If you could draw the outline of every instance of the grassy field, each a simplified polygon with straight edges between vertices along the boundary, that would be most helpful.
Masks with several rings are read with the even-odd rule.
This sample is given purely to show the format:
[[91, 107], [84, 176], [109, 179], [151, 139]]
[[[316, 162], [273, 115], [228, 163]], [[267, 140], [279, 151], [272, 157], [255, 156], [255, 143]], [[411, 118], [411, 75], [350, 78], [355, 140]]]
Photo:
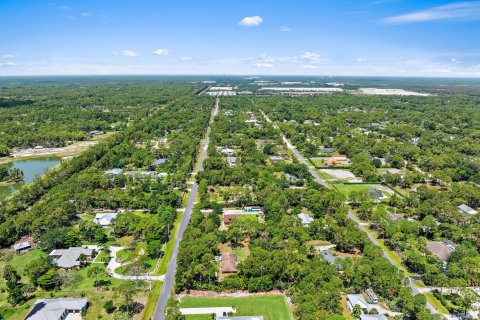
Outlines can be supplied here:
[[426, 293], [423, 295], [425, 295], [428, 301], [429, 302], [441, 313], [445, 314], [449, 314], [449, 312], [442, 304], [437, 298], [436, 299], [432, 293]]
[[[181, 307], [185, 308], [206, 307], [228, 307], [235, 306], [237, 310], [234, 316], [263, 316], [265, 320], [289, 320], [293, 319], [292, 314], [288, 307], [284, 296], [280, 295], [258, 295], [249, 297], [233, 298], [222, 297], [216, 298], [192, 297], [185, 296], [181, 301]], [[211, 320], [211, 315], [192, 315], [187, 316], [187, 320]]]
[[163, 283], [158, 281], [155, 281], [152, 288], [152, 291], [150, 291], [147, 298], [147, 302], [142, 319], [143, 320], [148, 320], [152, 319], [154, 313], [156, 308], [156, 304], [162, 288]]
[[347, 196], [352, 192], [357, 191], [366, 191], [374, 187], [374, 185], [368, 184], [336, 184], [334, 185], [337, 190]]

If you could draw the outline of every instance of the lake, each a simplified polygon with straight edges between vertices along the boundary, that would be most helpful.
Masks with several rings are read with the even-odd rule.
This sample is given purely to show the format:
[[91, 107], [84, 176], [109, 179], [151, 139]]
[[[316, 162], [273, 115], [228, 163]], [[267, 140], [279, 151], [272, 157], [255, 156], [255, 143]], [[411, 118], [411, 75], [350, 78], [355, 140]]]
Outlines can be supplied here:
[[60, 163], [60, 159], [55, 157], [41, 157], [43, 158], [38, 158], [22, 160], [18, 160], [11, 163], [13, 168], [17, 168], [23, 171], [25, 177], [24, 181], [12, 184], [5, 186], [0, 186], [0, 197], [6, 196], [20, 189], [23, 185], [28, 184], [34, 181], [37, 176], [41, 176], [49, 169]]

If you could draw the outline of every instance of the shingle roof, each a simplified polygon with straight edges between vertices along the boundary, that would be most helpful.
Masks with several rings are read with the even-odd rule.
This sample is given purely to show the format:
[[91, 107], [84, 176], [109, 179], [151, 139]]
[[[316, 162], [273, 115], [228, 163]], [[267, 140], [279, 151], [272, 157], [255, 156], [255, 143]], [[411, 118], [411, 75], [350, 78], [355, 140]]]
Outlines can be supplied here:
[[432, 254], [436, 256], [441, 260], [446, 261], [450, 255], [454, 250], [443, 242], [428, 242], [426, 246], [427, 246], [427, 248]]
[[55, 262], [58, 267], [67, 269], [75, 267], [80, 265], [79, 257], [83, 254], [89, 256], [93, 256], [93, 249], [87, 249], [80, 247], [72, 247], [68, 249], [63, 249], [53, 250], [48, 256], [60, 256]]
[[232, 253], [223, 253], [222, 256], [221, 266], [223, 274], [224, 273], [233, 273], [237, 272], [237, 258], [236, 254]]
[[78, 299], [74, 298], [59, 298], [57, 299], [40, 299], [36, 301], [34, 307], [27, 316], [24, 320], [57, 320], [61, 319], [65, 312], [67, 312], [70, 310], [84, 310], [87, 306], [88, 300], [85, 298]]

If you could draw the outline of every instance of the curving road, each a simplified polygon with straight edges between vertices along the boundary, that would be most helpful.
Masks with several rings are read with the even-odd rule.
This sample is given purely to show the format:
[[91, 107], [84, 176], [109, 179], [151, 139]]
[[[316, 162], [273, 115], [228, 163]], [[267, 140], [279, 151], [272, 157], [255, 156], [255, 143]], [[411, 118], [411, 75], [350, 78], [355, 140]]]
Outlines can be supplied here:
[[[280, 128], [270, 120], [270, 118], [262, 111], [261, 111], [263, 115], [267, 122], [272, 124], [277, 130], [279, 130], [285, 143], [290, 151], [293, 153], [299, 162], [306, 165], [313, 178], [320, 184], [327, 188], [331, 187], [322, 179], [319, 176], [315, 171], [314, 168], [309, 165], [305, 159], [296, 149], [294, 145], [292, 145], [282, 132]], [[348, 213], [348, 218], [353, 221], [357, 224], [360, 230], [366, 233], [371, 243], [376, 246], [380, 246], [377, 239], [371, 235], [365, 227], [357, 217], [349, 210]], [[408, 284], [411, 289], [413, 294], [416, 295], [422, 293], [421, 288], [414, 284], [412, 277], [408, 277]], [[382, 247], [383, 255], [389, 262], [400, 270], [404, 270], [399, 266], [398, 266], [394, 260], [393, 260]], [[436, 314], [441, 313], [427, 300], [426, 305], [430, 312]], [[448, 315], [442, 315], [448, 318]]]
[[[166, 305], [171, 295], [174, 285], [177, 262], [177, 258], [180, 242], [183, 236], [183, 234], [189, 222], [197, 194], [198, 189], [198, 185], [195, 179], [192, 187], [189, 196], [186, 208], [185, 209], [177, 236], [171, 258], [170, 259], [160, 295], [153, 318], [155, 320], [163, 320], [164, 318]], [[203, 163], [207, 155], [207, 151], [210, 139], [209, 137], [211, 129], [211, 124], [213, 123], [214, 119], [218, 113], [219, 107], [219, 100], [217, 97], [214, 109], [213, 107], [208, 129], [207, 127], [205, 143], [200, 156], [198, 169], [193, 174], [203, 170]]]

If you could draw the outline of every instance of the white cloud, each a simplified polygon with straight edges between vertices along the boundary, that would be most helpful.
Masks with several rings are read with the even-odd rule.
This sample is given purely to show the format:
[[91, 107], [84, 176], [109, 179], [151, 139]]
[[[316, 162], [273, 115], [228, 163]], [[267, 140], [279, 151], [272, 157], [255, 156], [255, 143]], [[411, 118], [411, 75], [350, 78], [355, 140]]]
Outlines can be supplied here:
[[84, 17], [90, 17], [92, 14], [89, 12], [83, 12], [81, 15]]
[[291, 30], [291, 28], [287, 26], [283, 25], [285, 26], [281, 26], [280, 29], [281, 32], [290, 32]]
[[255, 62], [254, 67], [259, 68], [272, 68], [273, 66], [273, 64], [271, 63], [256, 63]]
[[258, 26], [263, 22], [263, 18], [259, 16], [247, 16], [249, 17], [244, 17], [238, 24], [241, 26], [248, 26], [246, 27]]
[[161, 48], [156, 50], [152, 53], [153, 55], [162, 56], [169, 55], [170, 54], [170, 50], [166, 49], [163, 49]]
[[3, 63], [0, 63], [0, 67], [3, 66], [10, 67], [15, 66], [18, 64], [11, 62], [7, 62]]
[[136, 57], [140, 55], [136, 52], [131, 50], [124, 50], [123, 52], [122, 50], [122, 55], [128, 57]]
[[400, 24], [421, 22], [443, 20], [474, 19], [480, 19], [480, 1], [473, 1], [469, 2], [458, 2], [427, 9], [423, 11], [412, 12], [407, 14], [390, 17], [382, 20], [384, 23], [391, 24]]
[[312, 62], [316, 62], [319, 60], [320, 56], [320, 55], [316, 53], [310, 52], [306, 51], [308, 52], [305, 52], [299, 56], [300, 60]]
[[13, 54], [4, 54], [0, 56], [1, 59], [12, 59], [17, 57], [17, 55]]
[[180, 57], [179, 60], [183, 62], [187, 62], [192, 61], [192, 58], [187, 56], [183, 57]]
[[450, 62], [451, 60], [451, 62], [457, 64], [461, 62], [456, 58], [452, 57], [454, 58], [451, 58]]
[[362, 57], [358, 57], [360, 58], [356, 58], [355, 61], [359, 63], [367, 62], [368, 60], [368, 58]]
[[319, 66], [317, 65], [303, 65], [302, 68], [305, 69], [314, 70], [319, 68]]

